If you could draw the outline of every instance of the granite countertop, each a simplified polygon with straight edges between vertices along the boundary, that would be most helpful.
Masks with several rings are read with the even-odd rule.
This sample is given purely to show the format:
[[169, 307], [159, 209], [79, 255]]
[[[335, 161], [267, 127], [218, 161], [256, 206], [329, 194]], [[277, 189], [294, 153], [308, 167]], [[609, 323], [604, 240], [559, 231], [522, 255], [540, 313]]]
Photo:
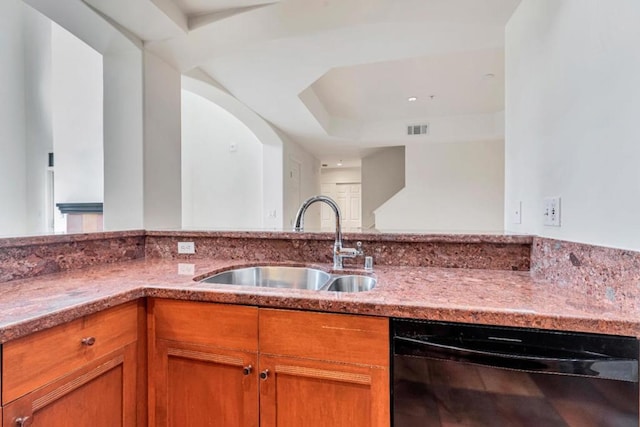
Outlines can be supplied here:
[[[252, 305], [267, 307], [314, 310], [330, 312], [413, 318], [614, 334], [640, 337], [639, 296], [628, 291], [599, 297], [570, 284], [557, 284], [533, 277], [530, 272], [449, 268], [377, 266], [374, 273], [378, 280], [377, 287], [368, 292], [352, 293], [233, 286], [199, 283], [193, 280], [231, 267], [258, 265], [237, 260], [205, 259], [189, 260], [188, 274], [179, 274], [179, 265], [182, 261], [163, 259], [136, 260], [91, 267], [5, 283], [0, 288], [0, 343], [113, 306], [145, 296]], [[307, 264], [329, 271], [331, 265]]]

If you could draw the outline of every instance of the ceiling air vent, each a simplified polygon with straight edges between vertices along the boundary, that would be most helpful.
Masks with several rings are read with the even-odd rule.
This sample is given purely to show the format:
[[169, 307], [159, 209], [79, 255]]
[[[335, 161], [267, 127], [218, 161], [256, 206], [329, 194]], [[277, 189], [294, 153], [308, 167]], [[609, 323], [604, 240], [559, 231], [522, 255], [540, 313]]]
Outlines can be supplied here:
[[416, 125], [408, 125], [407, 128], [407, 135], [424, 135], [428, 133], [428, 129], [429, 125], [427, 124], [418, 124]]

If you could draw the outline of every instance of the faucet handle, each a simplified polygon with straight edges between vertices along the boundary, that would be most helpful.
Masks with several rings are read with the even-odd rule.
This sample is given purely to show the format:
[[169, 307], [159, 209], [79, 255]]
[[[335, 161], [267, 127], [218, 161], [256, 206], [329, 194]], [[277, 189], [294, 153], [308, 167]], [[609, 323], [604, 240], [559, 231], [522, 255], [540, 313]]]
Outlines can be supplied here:
[[362, 248], [363, 246], [361, 241], [357, 241], [356, 244], [356, 255], [359, 256], [365, 255], [364, 254], [364, 252]]

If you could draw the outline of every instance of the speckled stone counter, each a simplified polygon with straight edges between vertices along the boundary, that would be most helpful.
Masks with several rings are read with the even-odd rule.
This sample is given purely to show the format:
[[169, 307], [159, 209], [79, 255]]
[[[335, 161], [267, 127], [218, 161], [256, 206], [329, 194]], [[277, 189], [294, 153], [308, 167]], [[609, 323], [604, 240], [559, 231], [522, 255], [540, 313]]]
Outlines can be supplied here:
[[[348, 233], [344, 235], [343, 247], [355, 247], [357, 241], [361, 242], [364, 253], [373, 257], [377, 265], [384, 265], [490, 269], [526, 271], [530, 269], [532, 236], [500, 234], [436, 234]], [[206, 257], [245, 260], [293, 261], [302, 262], [310, 260], [328, 263], [332, 262], [332, 247], [335, 235], [330, 233], [249, 232], [147, 231], [145, 251], [147, 258], [160, 258], [185, 259], [176, 250], [178, 241], [194, 241], [197, 253], [187, 258]], [[350, 266], [363, 265], [362, 257], [353, 259], [344, 259], [345, 265]]]
[[[352, 246], [359, 239], [367, 255], [373, 255], [378, 286], [369, 292], [351, 293], [230, 286], [198, 283], [192, 279], [234, 267], [264, 264], [311, 265], [329, 271], [333, 235], [328, 233], [158, 231], [138, 231], [0, 239], [0, 343], [129, 301], [146, 297], [172, 298], [295, 309], [513, 326], [640, 336], [640, 253], [529, 236], [501, 234], [491, 235], [349, 234], [345, 235], [345, 246]], [[192, 255], [177, 254], [177, 241], [195, 241], [196, 253]], [[362, 257], [346, 263], [348, 269], [361, 273]], [[307, 264], [313, 259], [319, 264]]]
[[[205, 231], [156, 231], [134, 230], [129, 231], [23, 237], [19, 238], [0, 238], [0, 283], [85, 267], [143, 258], [161, 258], [180, 259], [203, 258], [273, 261], [303, 261], [331, 262], [331, 249], [334, 237], [332, 233], [255, 232]], [[377, 264], [388, 265], [424, 266], [462, 268], [529, 270], [532, 236], [501, 234], [462, 234], [454, 235], [358, 233], [345, 235], [345, 247], [354, 246], [356, 241], [362, 241], [365, 254], [373, 256]], [[188, 256], [176, 254], [178, 241], [191, 241], [195, 243], [196, 253]], [[362, 257], [355, 260], [345, 260], [346, 265], [363, 264]]]
[[48, 235], [13, 238], [0, 238], [0, 283], [25, 278], [32, 277], [90, 266], [143, 258], [145, 250], [145, 231], [141, 230], [127, 231], [58, 235]]
[[[0, 343], [121, 303], [146, 296], [320, 311], [402, 317], [590, 332], [640, 336], [638, 289], [621, 294], [613, 300], [604, 293], [600, 295], [571, 284], [554, 282], [534, 277], [530, 272], [430, 267], [378, 266], [374, 272], [379, 284], [370, 292], [352, 293], [246, 287], [198, 283], [193, 280], [231, 267], [260, 264], [214, 258], [200, 258], [191, 260], [149, 259], [115, 263], [9, 282], [0, 286]], [[194, 274], [179, 274], [179, 264], [187, 262]], [[313, 265], [328, 271], [330, 266], [325, 263]]]

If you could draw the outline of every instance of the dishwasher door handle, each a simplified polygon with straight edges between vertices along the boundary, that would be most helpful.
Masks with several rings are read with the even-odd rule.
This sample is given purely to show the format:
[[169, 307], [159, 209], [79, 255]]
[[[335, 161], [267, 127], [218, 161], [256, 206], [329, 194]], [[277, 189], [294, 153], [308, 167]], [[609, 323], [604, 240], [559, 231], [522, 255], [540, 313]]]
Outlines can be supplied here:
[[617, 380], [638, 383], [638, 361], [633, 359], [613, 358], [591, 358], [586, 355], [584, 358], [556, 358], [517, 354], [508, 354], [477, 349], [448, 345], [406, 337], [395, 336], [394, 341], [394, 353], [443, 360], [447, 360], [470, 363], [485, 366], [532, 372], [542, 372]]

